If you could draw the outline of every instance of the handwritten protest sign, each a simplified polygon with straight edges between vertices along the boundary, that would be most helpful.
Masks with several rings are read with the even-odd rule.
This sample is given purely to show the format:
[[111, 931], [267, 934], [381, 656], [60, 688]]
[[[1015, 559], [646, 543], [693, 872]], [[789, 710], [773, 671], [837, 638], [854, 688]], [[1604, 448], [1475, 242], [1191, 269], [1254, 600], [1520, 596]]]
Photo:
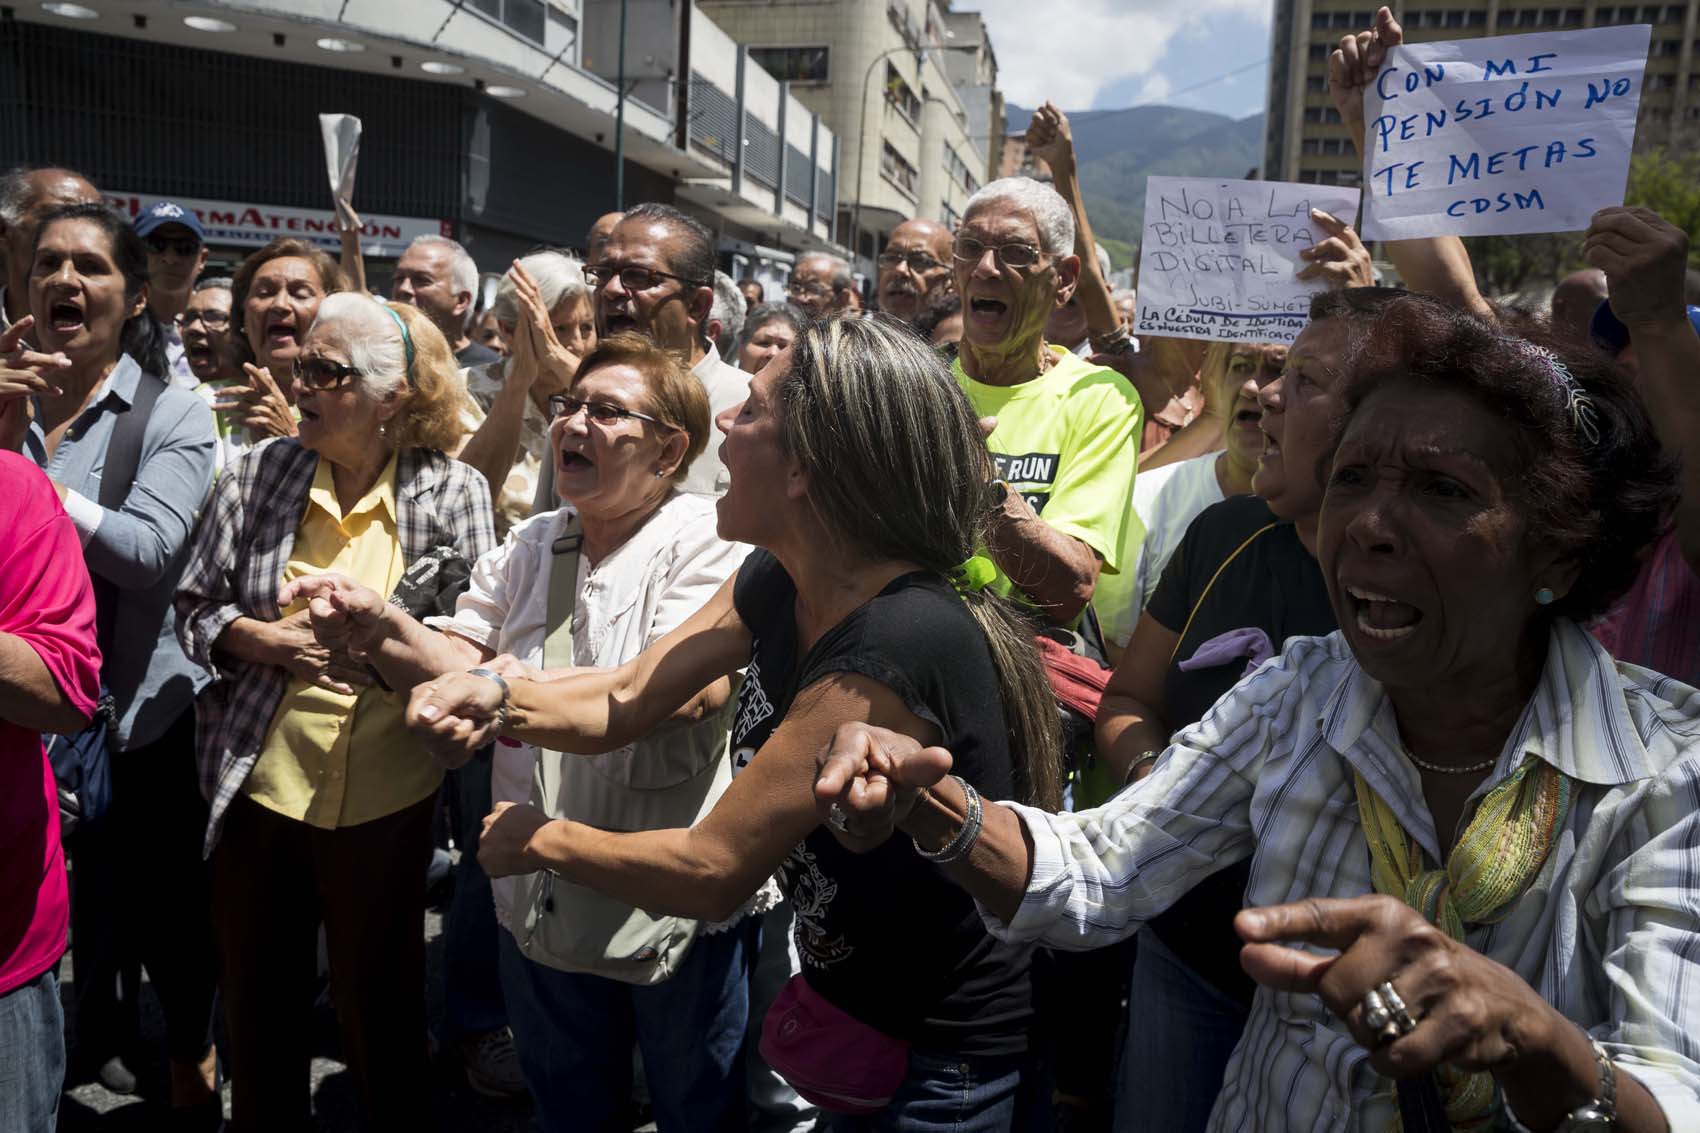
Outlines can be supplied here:
[[1651, 28], [1647, 24], [1403, 46], [1393, 49], [1365, 95], [1367, 197], [1362, 235], [1367, 239], [1558, 232], [1585, 229], [1596, 209], [1622, 203]]
[[1222, 341], [1292, 341], [1305, 324], [1311, 296], [1322, 284], [1297, 282], [1294, 274], [1306, 265], [1297, 253], [1329, 236], [1310, 218], [1313, 207], [1349, 222], [1357, 216], [1359, 189], [1323, 185], [1149, 176], [1137, 296], [1137, 333]]

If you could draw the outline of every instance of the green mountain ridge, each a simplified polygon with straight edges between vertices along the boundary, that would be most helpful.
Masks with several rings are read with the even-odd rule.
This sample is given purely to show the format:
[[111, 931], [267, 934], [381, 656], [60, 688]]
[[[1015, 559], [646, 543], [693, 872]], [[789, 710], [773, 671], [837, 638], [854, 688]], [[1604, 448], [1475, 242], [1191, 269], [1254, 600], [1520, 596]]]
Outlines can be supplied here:
[[[1153, 105], [1118, 109], [1067, 112], [1074, 137], [1084, 197], [1095, 234], [1106, 245], [1117, 268], [1131, 266], [1130, 249], [1138, 246], [1142, 234], [1146, 180], [1150, 175], [1243, 178], [1258, 165], [1264, 141], [1264, 116], [1259, 114], [1240, 119], [1190, 108]], [[1023, 132], [1034, 111], [1012, 105], [1007, 107], [1008, 131], [1012, 136]]]

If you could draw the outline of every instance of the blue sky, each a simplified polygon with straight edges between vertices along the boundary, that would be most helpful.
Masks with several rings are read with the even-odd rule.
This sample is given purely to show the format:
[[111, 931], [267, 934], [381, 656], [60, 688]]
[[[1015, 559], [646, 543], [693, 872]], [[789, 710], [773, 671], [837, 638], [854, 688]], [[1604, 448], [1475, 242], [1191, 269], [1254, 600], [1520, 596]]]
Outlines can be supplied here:
[[980, 10], [988, 26], [1000, 68], [1000, 84], [1008, 100], [1029, 107], [1050, 96], [1066, 109], [1106, 109], [1146, 103], [1163, 103], [1216, 111], [1236, 118], [1263, 111], [1268, 71], [1262, 65], [1190, 90], [1185, 89], [1267, 58], [1271, 2], [1263, 0], [957, 0], [956, 10]]

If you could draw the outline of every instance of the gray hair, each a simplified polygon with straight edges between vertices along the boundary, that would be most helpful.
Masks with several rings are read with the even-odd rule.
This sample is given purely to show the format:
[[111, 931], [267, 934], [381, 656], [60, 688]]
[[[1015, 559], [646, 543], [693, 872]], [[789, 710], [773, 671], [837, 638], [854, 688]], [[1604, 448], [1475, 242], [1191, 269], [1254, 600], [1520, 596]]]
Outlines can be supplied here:
[[965, 205], [962, 216], [966, 218], [978, 209], [999, 203], [1007, 203], [1030, 215], [1038, 231], [1042, 251], [1055, 255], [1073, 254], [1075, 241], [1075, 222], [1069, 206], [1053, 188], [1030, 177], [1014, 176], [992, 181], [973, 194]]
[[198, 293], [204, 290], [215, 289], [233, 290], [233, 281], [231, 277], [225, 276], [201, 277], [195, 284], [191, 293]]
[[[808, 501], [831, 537], [848, 553], [873, 559], [907, 561], [949, 579], [985, 542], [984, 486], [993, 469], [972, 408], [938, 353], [900, 324], [881, 319], [833, 318], [808, 324], [794, 343], [791, 364], [778, 389], [781, 446], [808, 474]], [[1014, 768], [1015, 795], [1041, 807], [1058, 801], [1061, 784], [1061, 738], [1055, 701], [1031, 640], [1033, 630], [1005, 599], [987, 591], [966, 589], [961, 598], [984, 635], [996, 674]]]
[[334, 332], [336, 340], [347, 349], [350, 366], [361, 373], [355, 380], [361, 393], [371, 399], [381, 401], [401, 388], [406, 382], [407, 357], [401, 329], [383, 301], [363, 292], [344, 291], [328, 295], [321, 303], [309, 333], [322, 336]]
[[1112, 304], [1120, 302], [1124, 300], [1137, 300], [1136, 290], [1129, 288], [1121, 288], [1112, 290], [1111, 297]]
[[724, 359], [732, 345], [740, 336], [745, 322], [747, 303], [736, 283], [727, 273], [716, 270], [713, 279], [714, 300], [708, 316], [708, 321], [719, 321], [722, 331], [715, 343], [717, 350]]
[[33, 175], [43, 173], [61, 173], [86, 181], [85, 177], [76, 171], [62, 166], [49, 165], [21, 164], [12, 167], [0, 174], [0, 221], [10, 226], [21, 220], [34, 195], [30, 182]]
[[[554, 251], [541, 251], [520, 258], [518, 263], [536, 283], [546, 309], [552, 313], [563, 301], [581, 296], [588, 299], [591, 291], [583, 273], [584, 264], [576, 258]], [[504, 274], [501, 278], [489, 310], [502, 323], [517, 325], [520, 320], [516, 288], [510, 274]]]
[[855, 282], [849, 263], [845, 260], [830, 253], [819, 251], [807, 252], [796, 263], [798, 267], [806, 260], [822, 260], [831, 265], [830, 270], [829, 283], [834, 292], [854, 288]]
[[476, 302], [478, 291], [479, 273], [475, 262], [463, 245], [452, 239], [439, 235], [421, 235], [409, 243], [407, 251], [421, 246], [442, 248], [449, 253], [451, 279], [457, 292], [465, 292]]
[[1100, 243], [1095, 242], [1094, 247], [1097, 261], [1102, 275], [1107, 282], [1113, 270], [1111, 258], [1106, 248]]

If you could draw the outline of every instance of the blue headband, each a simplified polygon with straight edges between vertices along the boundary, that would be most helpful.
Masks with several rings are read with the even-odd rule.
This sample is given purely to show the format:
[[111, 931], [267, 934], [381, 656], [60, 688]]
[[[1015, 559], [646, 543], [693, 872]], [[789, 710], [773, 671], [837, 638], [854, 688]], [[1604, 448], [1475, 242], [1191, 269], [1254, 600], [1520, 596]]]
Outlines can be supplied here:
[[395, 322], [400, 331], [405, 354], [406, 368], [406, 379], [410, 385], [416, 386], [414, 378], [414, 368], [415, 350], [412, 338], [405, 324], [394, 307], [386, 303], [381, 303], [382, 308], [386, 311]]

